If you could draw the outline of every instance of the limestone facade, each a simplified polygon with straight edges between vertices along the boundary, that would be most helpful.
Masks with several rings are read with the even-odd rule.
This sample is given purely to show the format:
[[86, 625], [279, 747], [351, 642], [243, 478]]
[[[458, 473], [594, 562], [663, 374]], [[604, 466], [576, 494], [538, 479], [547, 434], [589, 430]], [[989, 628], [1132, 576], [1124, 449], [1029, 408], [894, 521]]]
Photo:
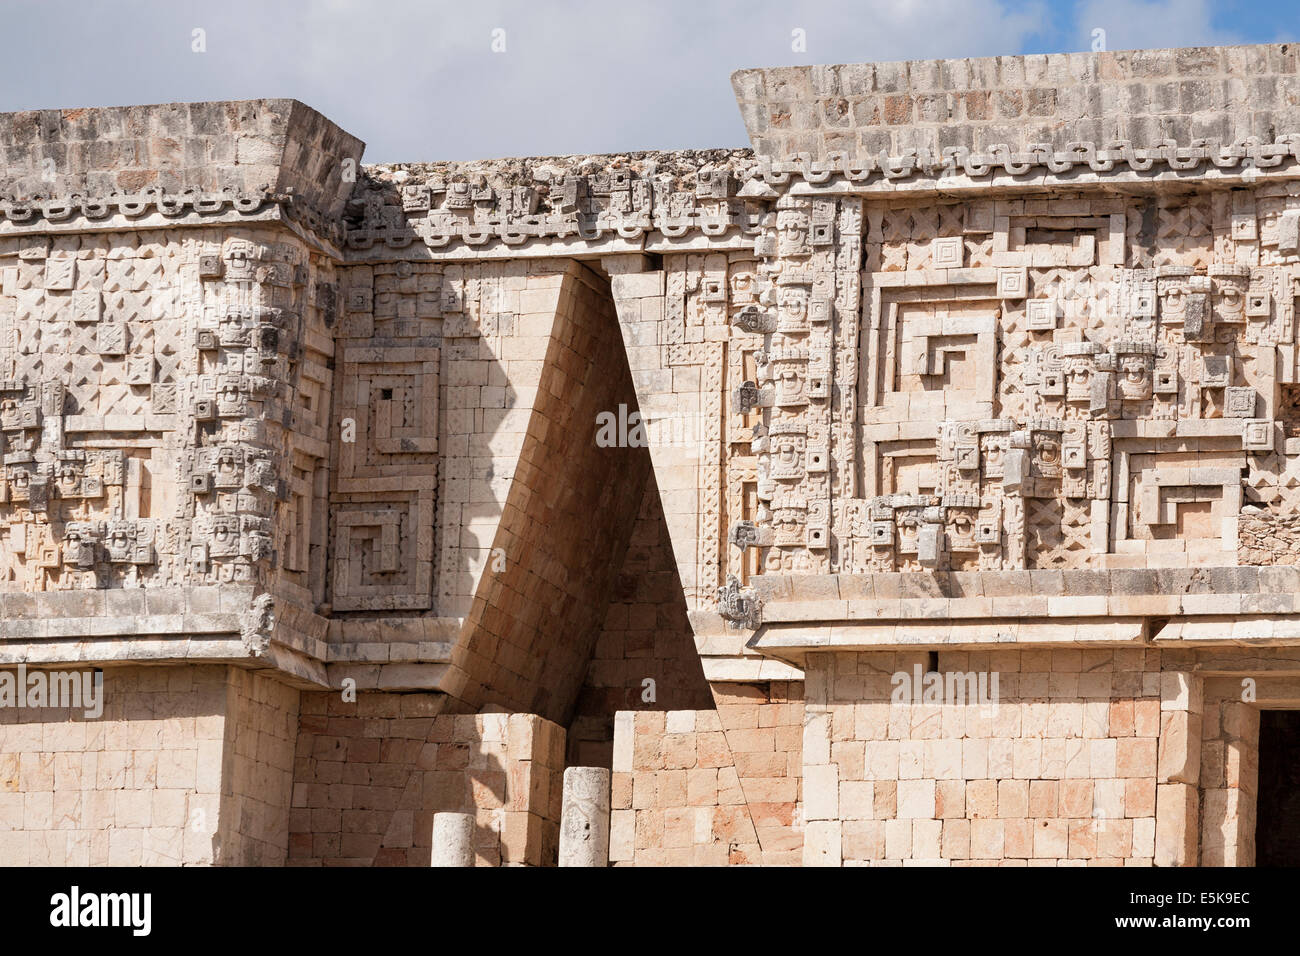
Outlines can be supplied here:
[[[556, 863], [565, 765], [611, 768], [610, 861], [617, 865], [1249, 865], [1255, 860], [1260, 710], [1300, 708], [1300, 378], [1296, 342], [1300, 257], [1300, 73], [1288, 45], [738, 71], [732, 80], [754, 149], [361, 166], [362, 143], [300, 103], [284, 99], [0, 115], [0, 666], [104, 671], [105, 717], [0, 708], [5, 862], [428, 865], [434, 812], [473, 812], [479, 865]], [[967, 676], [979, 699], [898, 698], [900, 681]]]

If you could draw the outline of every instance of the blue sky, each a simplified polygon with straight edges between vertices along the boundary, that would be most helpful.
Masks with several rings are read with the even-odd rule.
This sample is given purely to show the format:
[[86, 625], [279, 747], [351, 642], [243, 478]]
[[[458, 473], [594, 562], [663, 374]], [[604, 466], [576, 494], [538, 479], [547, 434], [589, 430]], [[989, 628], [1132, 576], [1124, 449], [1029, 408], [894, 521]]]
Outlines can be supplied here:
[[[746, 141], [727, 77], [734, 68], [803, 63], [832, 63], [1090, 49], [1093, 29], [1105, 29], [1107, 49], [1300, 40], [1300, 4], [1295, 0], [1068, 0], [824, 0], [812, 4], [782, 0], [562, 0], [446, 2], [431, 0], [4, 0], [6, 55], [0, 59], [0, 110], [283, 96], [300, 98], [367, 142], [367, 162], [428, 160], [738, 145]], [[793, 30], [805, 31], [806, 53], [791, 50]], [[195, 30], [202, 30], [204, 52], [195, 52]]]

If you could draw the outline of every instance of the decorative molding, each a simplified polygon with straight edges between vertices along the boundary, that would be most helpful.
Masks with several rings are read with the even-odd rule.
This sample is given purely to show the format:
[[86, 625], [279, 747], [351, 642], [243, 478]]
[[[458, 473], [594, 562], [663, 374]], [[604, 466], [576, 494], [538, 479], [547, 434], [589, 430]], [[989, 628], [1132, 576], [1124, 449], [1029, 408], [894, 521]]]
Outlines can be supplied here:
[[478, 182], [435, 179], [393, 187], [370, 184], [369, 190], [353, 198], [365, 207], [361, 221], [348, 229], [348, 251], [366, 251], [378, 245], [400, 250], [420, 241], [436, 252], [458, 243], [478, 248], [494, 242], [516, 247], [537, 239], [569, 239], [592, 243], [613, 239], [639, 240], [655, 232], [669, 240], [697, 236], [720, 238], [737, 232], [746, 237], [757, 237], [767, 204], [736, 194], [736, 180], [729, 169], [701, 175], [694, 191], [677, 190], [619, 168], [592, 175], [570, 175], [553, 184], [538, 180], [518, 186], [491, 185], [479, 178]]
[[344, 229], [341, 220], [328, 217], [290, 188], [280, 193], [264, 184], [254, 191], [244, 192], [227, 188], [219, 191], [204, 191], [192, 188], [174, 192], [152, 187], [136, 193], [112, 193], [106, 196], [88, 196], [78, 193], [59, 197], [0, 198], [0, 232], [11, 234], [48, 231], [52, 227], [76, 226], [79, 230], [90, 231], [112, 225], [118, 216], [132, 223], [154, 214], [178, 222], [197, 215], [205, 221], [232, 213], [242, 217], [253, 217], [277, 207], [286, 219], [302, 225], [317, 237], [337, 246], [343, 245]]
[[1021, 152], [1005, 144], [992, 145], [987, 151], [973, 151], [964, 146], [946, 148], [937, 154], [924, 148], [908, 150], [894, 157], [884, 153], [858, 161], [844, 151], [834, 151], [826, 161], [815, 160], [807, 153], [798, 153], [785, 160], [758, 159], [758, 171], [767, 186], [789, 186], [792, 176], [815, 188], [837, 185], [865, 186], [871, 182], [903, 180], [919, 175], [936, 179], [959, 172], [980, 180], [999, 170], [1015, 177], [1039, 172], [1068, 173], [1083, 165], [1096, 174], [1120, 171], [1146, 172], [1160, 164], [1176, 171], [1194, 171], [1208, 163], [1220, 169], [1235, 169], [1245, 163], [1250, 167], [1264, 169], [1280, 167], [1288, 158], [1300, 157], [1300, 133], [1288, 133], [1267, 144], [1254, 137], [1228, 144], [1208, 139], [1195, 139], [1186, 147], [1168, 139], [1150, 148], [1136, 147], [1128, 140], [1109, 141], [1099, 148], [1095, 142], [1073, 142], [1063, 151], [1056, 151], [1048, 144], [1030, 144]]

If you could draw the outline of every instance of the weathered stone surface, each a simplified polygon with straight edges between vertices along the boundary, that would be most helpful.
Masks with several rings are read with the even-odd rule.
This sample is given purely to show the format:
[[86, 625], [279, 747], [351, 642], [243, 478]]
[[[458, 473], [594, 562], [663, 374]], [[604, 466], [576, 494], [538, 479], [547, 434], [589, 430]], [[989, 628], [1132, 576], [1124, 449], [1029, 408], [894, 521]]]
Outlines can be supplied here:
[[910, 149], [991, 151], [1005, 143], [1009, 154], [1030, 152], [1031, 144], [1044, 143], [1063, 153], [1079, 142], [1101, 144], [1119, 140], [1144, 148], [1167, 136], [1190, 148], [1193, 137], [1204, 136], [1225, 144], [1297, 127], [1300, 115], [1295, 112], [1296, 52], [1285, 45], [1051, 54], [946, 60], [740, 70], [732, 75], [732, 85], [756, 152], [780, 160], [802, 152], [819, 161], [840, 150], [859, 163], [880, 154], [895, 157]]
[[608, 865], [610, 836], [609, 830], [611, 806], [610, 799], [611, 771], [605, 767], [566, 767], [563, 778], [563, 803], [559, 839], [559, 865], [574, 867], [602, 867]]
[[[292, 99], [3, 114], [0, 184], [0, 664], [97, 665], [130, 678], [106, 748], [67, 720], [0, 720], [0, 757], [13, 772], [24, 830], [0, 840], [5, 862], [422, 864], [439, 855], [433, 813], [470, 814], [453, 855], [481, 863], [1026, 865], [1253, 862], [1259, 708], [1300, 707], [1293, 648], [1300, 643], [1300, 393], [1295, 302], [1300, 283], [1300, 137], [1295, 50], [1278, 45], [743, 71], [732, 79], [755, 148], [357, 167], [362, 143]], [[561, 794], [565, 761], [609, 763], [613, 779]], [[120, 791], [107, 844], [63, 791], [93, 803]], [[930, 674], [985, 696], [958, 704], [915, 692]], [[184, 802], [215, 816], [193, 832], [175, 819]], [[103, 780], [71, 762], [81, 748], [100, 755]], [[207, 712], [184, 704], [216, 687]]]
[[433, 822], [432, 865], [436, 867], [470, 867], [474, 865], [474, 842], [475, 822], [473, 813], [447, 812], [434, 813]]

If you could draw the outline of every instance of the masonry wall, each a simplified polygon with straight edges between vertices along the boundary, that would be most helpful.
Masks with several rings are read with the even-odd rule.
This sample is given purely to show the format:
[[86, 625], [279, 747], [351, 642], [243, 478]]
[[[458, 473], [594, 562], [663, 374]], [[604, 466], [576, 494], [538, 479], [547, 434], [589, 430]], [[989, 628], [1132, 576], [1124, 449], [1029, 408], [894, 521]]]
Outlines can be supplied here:
[[1157, 756], [1161, 727], [1160, 652], [1137, 649], [1075, 649], [1071, 650], [939, 653], [938, 672], [999, 672], [999, 705], [894, 703], [892, 674], [929, 666], [927, 653], [810, 654], [808, 673], [808, 718], [804, 736], [805, 864], [938, 865], [1151, 865], [1155, 856]]
[[224, 822], [220, 858], [224, 864], [246, 866], [278, 866], [284, 864], [288, 853], [289, 811], [293, 777], [293, 761], [298, 730], [300, 691], [272, 678], [231, 667], [227, 687], [221, 815]]
[[802, 687], [799, 683], [776, 682], [753, 685], [714, 685], [716, 710], [619, 713], [616, 719], [611, 829], [611, 862], [617, 865], [656, 866], [799, 865], [803, 840], [803, 821], [800, 803], [801, 761]]
[[587, 268], [571, 262], [538, 293], [554, 306], [550, 326], [539, 320], [536, 331], [545, 333], [545, 360], [527, 420], [527, 432], [491, 544], [501, 556], [500, 567], [489, 567], [471, 605], [463, 637], [454, 653], [448, 691], [473, 711], [489, 704], [512, 710], [531, 711], [563, 725], [570, 720], [606, 607], [619, 556], [626, 551], [651, 463], [644, 447], [602, 447], [597, 444], [597, 415], [635, 407], [635, 398], [607, 284]]
[[113, 866], [204, 864], [217, 862], [221, 823], [223, 746], [227, 709], [227, 667], [215, 665], [196, 667], [123, 667], [104, 670], [104, 711], [101, 719], [87, 720], [81, 711], [0, 709], [0, 860], [4, 865]]
[[473, 812], [476, 817], [476, 865], [555, 865], [562, 792], [564, 733], [561, 727], [530, 714], [435, 715], [443, 703], [441, 695], [362, 693], [355, 703], [344, 702], [338, 694], [304, 693], [295, 762], [289, 864], [313, 866], [429, 866], [433, 816], [438, 811]]
[[675, 711], [663, 712], [619, 713], [617, 720], [612, 784], [610, 858], [614, 865], [655, 866], [721, 866], [759, 863], [761, 855], [753, 820], [739, 785], [739, 778], [716, 711]]
[[[402, 864], [425, 863], [436, 809], [474, 809], [481, 863], [551, 863], [565, 757], [614, 767], [616, 863], [1187, 864], [1253, 861], [1259, 708], [1240, 697], [1239, 670], [1273, 667], [1270, 706], [1295, 706], [1297, 662], [1267, 655], [1297, 641], [1300, 418], [1295, 304], [1300, 256], [1297, 50], [1277, 45], [740, 71], [732, 78], [756, 151], [718, 151], [377, 167], [344, 184], [361, 144], [292, 100], [5, 114], [0, 257], [0, 630], [8, 660], [173, 662], [110, 668], [109, 713], [94, 725], [67, 714], [0, 713], [3, 855], [20, 862]], [[891, 701], [894, 673], [928, 666], [928, 653], [860, 652], [860, 648], [967, 645], [1060, 648], [939, 654], [938, 670], [1000, 675], [997, 709]], [[650, 418], [653, 449], [597, 446], [596, 416], [621, 410]], [[319, 688], [306, 695], [234, 660]], [[326, 690], [359, 679], [359, 703]]]
[[750, 683], [713, 683], [712, 689], [725, 739], [735, 761], [740, 788], [751, 813], [764, 865], [797, 865], [801, 860], [804, 837], [804, 817], [802, 809], [803, 735], [805, 713], [803, 681], [770, 681]]

